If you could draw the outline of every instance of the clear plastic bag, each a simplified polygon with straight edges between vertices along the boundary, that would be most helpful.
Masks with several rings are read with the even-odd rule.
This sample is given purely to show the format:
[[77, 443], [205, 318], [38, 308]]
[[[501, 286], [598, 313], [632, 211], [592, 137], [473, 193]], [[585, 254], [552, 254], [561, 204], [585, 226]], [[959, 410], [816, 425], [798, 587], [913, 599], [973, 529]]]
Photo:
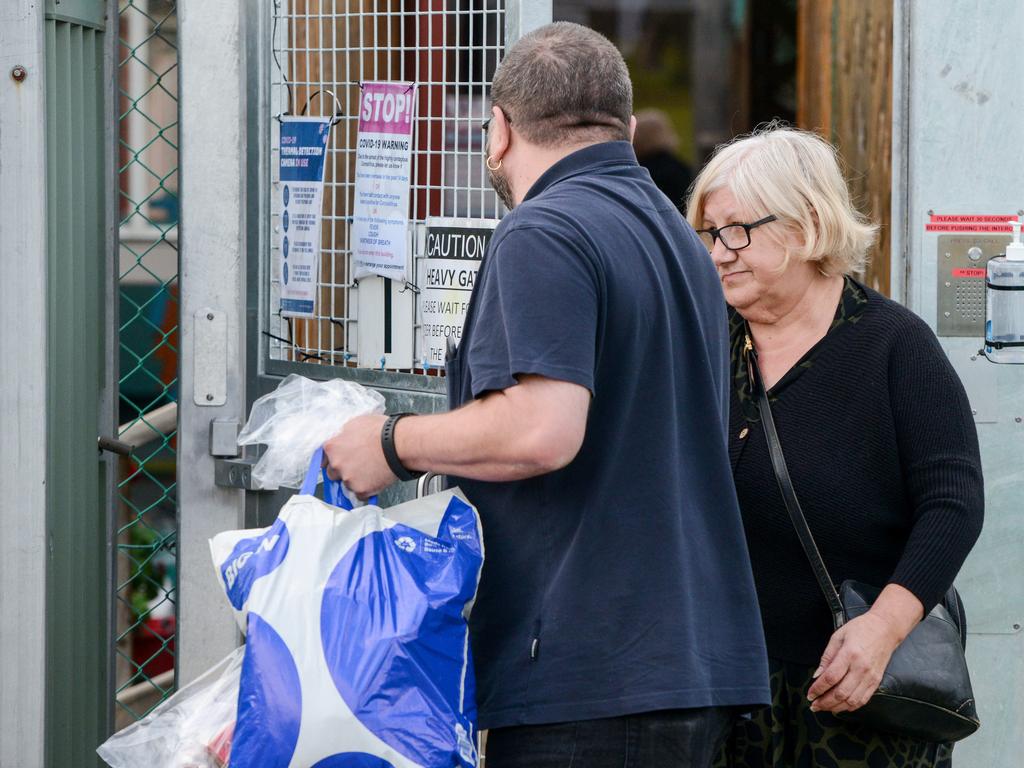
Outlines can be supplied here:
[[293, 374], [284, 379], [275, 391], [260, 398], [254, 403], [248, 420], [238, 438], [238, 445], [266, 444], [267, 450], [252, 470], [252, 481], [257, 488], [270, 489], [281, 487], [299, 488], [302, 484], [309, 458], [317, 448], [340, 431], [345, 423], [356, 416], [384, 412], [384, 399], [380, 394], [354, 383], [341, 380], [315, 381]]
[[113, 735], [96, 750], [99, 755], [111, 768], [224, 768], [228, 763], [237, 709], [237, 703], [244, 652], [241, 646], [204, 674], [162, 703], [143, 719]]

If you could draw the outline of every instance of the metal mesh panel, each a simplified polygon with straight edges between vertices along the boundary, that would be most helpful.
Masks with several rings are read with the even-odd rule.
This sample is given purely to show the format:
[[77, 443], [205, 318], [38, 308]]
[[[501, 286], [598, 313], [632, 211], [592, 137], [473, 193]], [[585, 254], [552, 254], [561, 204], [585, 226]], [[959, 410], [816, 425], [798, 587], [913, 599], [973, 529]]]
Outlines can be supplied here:
[[[505, 0], [273, 0], [271, 84], [271, 182], [276, 188], [278, 171], [278, 118], [281, 114], [335, 116], [326, 163], [319, 289], [315, 319], [292, 319], [279, 316], [278, 275], [280, 210], [271, 210], [270, 316], [267, 325], [269, 359], [353, 367], [357, 365], [358, 285], [353, 281], [349, 237], [353, 210], [359, 91], [360, 82], [384, 80], [417, 82], [418, 88], [410, 206], [413, 243], [419, 240], [417, 229], [429, 216], [499, 217], [501, 207], [486, 178], [481, 124], [489, 115], [489, 84], [503, 51]], [[433, 373], [420, 352], [422, 341], [417, 320], [415, 337], [417, 367], [405, 373]], [[411, 275], [418, 273], [418, 255]]]
[[120, 358], [119, 409], [123, 432], [141, 433], [134, 456], [122, 460], [118, 484], [117, 568], [116, 687], [118, 728], [140, 717], [173, 692], [176, 566], [175, 434], [173, 409], [177, 398], [178, 323], [177, 242], [178, 199], [177, 48], [177, 17], [175, 0], [122, 0], [119, 6], [120, 263], [119, 278], [120, 310], [119, 342]]

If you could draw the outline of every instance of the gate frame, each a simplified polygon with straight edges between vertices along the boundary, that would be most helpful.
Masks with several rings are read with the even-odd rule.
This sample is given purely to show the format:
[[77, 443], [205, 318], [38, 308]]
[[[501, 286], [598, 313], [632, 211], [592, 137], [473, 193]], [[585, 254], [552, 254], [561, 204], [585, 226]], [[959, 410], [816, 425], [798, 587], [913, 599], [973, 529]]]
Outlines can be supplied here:
[[[5, 366], [4, 384], [0, 389], [0, 417], [5, 425], [0, 431], [0, 527], [9, 533], [0, 548], [0, 594], [4, 594], [5, 618], [0, 625], [0, 720], [6, 724], [0, 737], [0, 765], [41, 766], [45, 745], [46, 534], [46, 441], [47, 399], [47, 240], [46, 131], [40, 129], [46, 118], [44, 4], [30, 0], [0, 4], [0, 156], [4, 177], [0, 187], [0, 281], [0, 359], [20, 363]], [[25, 81], [16, 84], [10, 74], [15, 64], [26, 68]]]
[[[180, 295], [179, 415], [177, 487], [179, 492], [177, 670], [179, 685], [190, 682], [237, 646], [240, 637], [211, 566], [208, 541], [215, 533], [240, 527], [244, 500], [238, 491], [215, 486], [214, 460], [209, 451], [209, 430], [212, 419], [245, 420], [245, 309], [244, 298], [246, 237], [243, 225], [245, 194], [245, 114], [247, 89], [243, 2], [178, 1], [179, 59], [179, 273]], [[227, 362], [222, 388], [226, 395], [223, 405], [198, 405], [194, 370], [210, 361], [196, 357], [197, 315], [201, 318], [210, 313], [221, 313], [227, 324], [226, 333], [211, 340], [222, 343], [221, 355]]]

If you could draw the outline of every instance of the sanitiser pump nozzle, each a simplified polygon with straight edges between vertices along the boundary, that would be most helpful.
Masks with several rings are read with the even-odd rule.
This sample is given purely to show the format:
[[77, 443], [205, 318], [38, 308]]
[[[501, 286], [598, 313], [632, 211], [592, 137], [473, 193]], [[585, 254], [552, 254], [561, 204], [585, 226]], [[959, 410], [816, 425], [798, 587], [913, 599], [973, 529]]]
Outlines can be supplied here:
[[1024, 244], [1021, 240], [1021, 230], [1022, 226], [1021, 217], [1017, 217], [1009, 222], [1013, 231], [1013, 241], [1007, 246], [1005, 255], [1007, 260], [1016, 261], [1024, 261]]

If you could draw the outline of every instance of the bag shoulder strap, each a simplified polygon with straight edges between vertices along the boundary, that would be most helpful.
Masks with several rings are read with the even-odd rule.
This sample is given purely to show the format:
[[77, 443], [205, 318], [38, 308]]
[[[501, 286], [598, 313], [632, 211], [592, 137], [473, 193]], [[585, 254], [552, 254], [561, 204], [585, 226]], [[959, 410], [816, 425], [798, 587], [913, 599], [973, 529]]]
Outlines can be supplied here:
[[832, 613], [834, 626], [838, 629], [845, 621], [845, 612], [839, 595], [825, 565], [801, 508], [793, 486], [774, 422], [767, 393], [757, 363], [757, 357], [748, 335], [745, 352], [752, 386], [758, 399], [759, 409], [774, 472], [786, 507], [802, 547]]

